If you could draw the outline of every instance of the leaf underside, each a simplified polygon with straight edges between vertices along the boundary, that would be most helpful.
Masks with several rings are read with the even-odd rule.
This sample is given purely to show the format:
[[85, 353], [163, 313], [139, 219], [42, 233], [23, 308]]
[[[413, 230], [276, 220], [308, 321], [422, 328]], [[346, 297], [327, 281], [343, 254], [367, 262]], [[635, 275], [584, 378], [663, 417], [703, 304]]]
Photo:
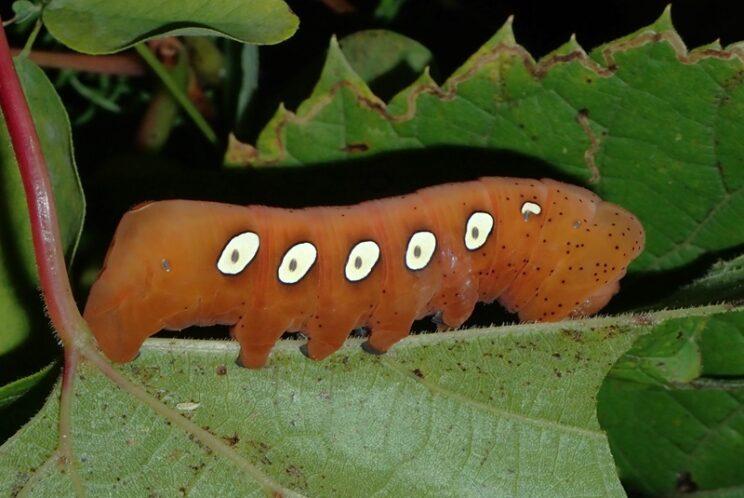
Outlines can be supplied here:
[[[254, 466], [283, 492], [334, 496], [405, 495], [623, 496], [607, 441], [595, 418], [596, 396], [605, 374], [636, 338], [667, 322], [688, 325], [726, 312], [725, 307], [708, 307], [657, 313], [642, 317], [631, 316], [412, 336], [381, 357], [365, 354], [354, 340], [326, 362], [313, 362], [301, 356], [294, 341], [281, 342], [268, 367], [257, 371], [242, 369], [233, 364], [238, 349], [234, 342], [150, 340], [137, 360], [120, 368], [172, 411], [177, 411], [217, 438], [217, 446], [188, 431], [176, 430], [167, 420], [110, 383], [92, 366], [84, 363], [77, 382], [73, 419], [76, 465], [89, 493], [118, 495], [175, 494], [182, 488], [195, 495], [258, 495], [264, 493], [250, 474]], [[0, 449], [0, 494], [22, 490], [40, 495], [68, 495], [71, 491], [68, 477], [55, 463], [44, 463], [56, 446], [56, 392], [38, 416]]]

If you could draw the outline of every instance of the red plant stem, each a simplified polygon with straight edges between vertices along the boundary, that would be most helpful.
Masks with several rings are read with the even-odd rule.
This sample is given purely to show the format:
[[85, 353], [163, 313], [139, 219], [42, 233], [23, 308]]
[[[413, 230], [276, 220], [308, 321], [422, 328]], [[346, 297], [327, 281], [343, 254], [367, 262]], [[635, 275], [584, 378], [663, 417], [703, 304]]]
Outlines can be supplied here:
[[[131, 54], [123, 54], [95, 56], [68, 52], [58, 52], [39, 50], [33, 50], [28, 53], [28, 58], [40, 66], [55, 69], [69, 69], [77, 71], [100, 74], [131, 76], [143, 76], [147, 73], [147, 69], [138, 56]], [[20, 53], [22, 49], [11, 48], [11, 53], [14, 57]]]
[[85, 333], [86, 325], [73, 298], [64, 257], [51, 182], [39, 138], [34, 125], [31, 113], [15, 69], [5, 32], [0, 21], [0, 104], [11, 140], [24, 186], [29, 214], [35, 254], [42, 291], [50, 319], [65, 347], [65, 357], [60, 396], [59, 429], [59, 453], [76, 495], [83, 496], [84, 489], [76, 468], [72, 444], [72, 413], [73, 387], [78, 359], [78, 345], [86, 347], [85, 340], [90, 336]]
[[77, 334], [85, 325], [72, 295], [61, 240], [52, 186], [40, 142], [19, 80], [15, 70], [4, 29], [0, 28], [0, 103], [17, 160], [25, 191], [41, 288], [51, 321], [65, 347], [72, 347], [76, 337], [85, 334]]

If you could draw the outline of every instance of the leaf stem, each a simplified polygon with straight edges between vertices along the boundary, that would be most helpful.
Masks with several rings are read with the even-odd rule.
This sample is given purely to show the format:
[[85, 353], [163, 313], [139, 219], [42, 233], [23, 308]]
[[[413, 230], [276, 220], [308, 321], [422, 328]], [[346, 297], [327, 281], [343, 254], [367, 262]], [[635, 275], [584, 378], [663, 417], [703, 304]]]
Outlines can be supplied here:
[[[132, 53], [108, 55], [91, 55], [68, 52], [56, 52], [44, 50], [32, 50], [26, 54], [28, 58], [40, 66], [48, 68], [63, 69], [99, 74], [130, 76], [138, 77], [146, 74], [146, 67], [138, 57]], [[17, 48], [11, 48], [11, 53], [16, 56], [23, 51]]]
[[33, 29], [26, 42], [20, 54], [20, 57], [27, 57], [41, 29], [42, 25], [41, 19], [37, 19]]
[[79, 495], [84, 490], [75, 471], [71, 443], [71, 401], [77, 363], [77, 347], [87, 345], [90, 336], [84, 332], [87, 327], [77, 308], [70, 285], [64, 256], [51, 181], [40, 142], [27, 101], [14, 66], [4, 28], [0, 25], [0, 104], [16, 157], [26, 196], [34, 248], [42, 292], [50, 319], [65, 348], [65, 362], [62, 379], [60, 419], [59, 423], [61, 456], [68, 469], [75, 492]]
[[179, 104], [211, 144], [217, 145], [217, 136], [205, 119], [188, 98], [181, 90], [176, 82], [170, 74], [148, 47], [145, 44], [141, 43], [134, 46], [145, 62], [149, 65]]
[[75, 462], [72, 444], [72, 404], [74, 392], [74, 380], [79, 357], [78, 350], [73, 347], [65, 348], [60, 399], [59, 438], [59, 446], [60, 456], [71, 480], [72, 486], [76, 496], [85, 496], [85, 491]]

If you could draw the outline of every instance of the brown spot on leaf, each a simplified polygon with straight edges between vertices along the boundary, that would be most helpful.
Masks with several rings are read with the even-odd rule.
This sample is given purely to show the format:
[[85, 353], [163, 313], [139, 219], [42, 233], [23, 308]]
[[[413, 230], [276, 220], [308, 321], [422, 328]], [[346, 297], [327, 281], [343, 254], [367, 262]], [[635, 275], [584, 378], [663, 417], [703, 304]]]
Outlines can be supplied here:
[[365, 152], [369, 150], [369, 146], [364, 143], [351, 143], [342, 148], [342, 151], [349, 153], [354, 153]]
[[227, 437], [223, 437], [223, 438], [228, 445], [232, 447], [236, 445], [240, 440], [236, 432], [231, 436]]

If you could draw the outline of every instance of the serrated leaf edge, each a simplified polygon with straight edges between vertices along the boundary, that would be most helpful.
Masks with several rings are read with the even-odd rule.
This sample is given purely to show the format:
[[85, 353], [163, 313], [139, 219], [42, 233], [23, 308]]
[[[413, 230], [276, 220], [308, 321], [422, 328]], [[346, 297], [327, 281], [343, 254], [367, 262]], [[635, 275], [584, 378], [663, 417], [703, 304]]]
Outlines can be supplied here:
[[[339, 80], [325, 93], [316, 91], [293, 112], [282, 105], [260, 133], [256, 147], [241, 144], [256, 151], [243, 157], [245, 162], [239, 165], [256, 167], [277, 165], [288, 159], [283, 129], [289, 124], [302, 125], [310, 121], [332, 102], [340, 89], [347, 89], [354, 93], [360, 104], [368, 108], [390, 123], [402, 123], [415, 118], [417, 99], [422, 94], [430, 94], [442, 100], [451, 100], [456, 97], [458, 86], [474, 77], [482, 67], [503, 58], [520, 59], [526, 70], [536, 79], [543, 79], [555, 66], [573, 62], [578, 63], [599, 77], [607, 78], [613, 76], [618, 68], [615, 56], [652, 43], [667, 43], [674, 51], [679, 61], [684, 64], [695, 64], [705, 59], [738, 60], [744, 64], [744, 42], [731, 44], [724, 49], [718, 48], [712, 44], [689, 50], [672, 26], [669, 5], [658, 20], [633, 34], [598, 47], [589, 54], [580, 46], [573, 35], [567, 42], [536, 62], [530, 53], [513, 39], [511, 16], [496, 34], [473, 55], [440, 86], [425, 72], [417, 81], [397, 94], [388, 104], [373, 95], [367, 86], [349, 65], [341, 51], [329, 50], [329, 58], [343, 59], [352, 78]], [[590, 182], [598, 182], [599, 172], [591, 150], [586, 150], [585, 159], [591, 175]], [[397, 107], [401, 100], [405, 102], [401, 113], [392, 113], [390, 107]], [[590, 149], [597, 147], [589, 134]], [[373, 149], [364, 154], [374, 154]], [[586, 134], [588, 127], [582, 126]], [[335, 38], [330, 43], [333, 48]], [[231, 164], [235, 165], [233, 156]]]

